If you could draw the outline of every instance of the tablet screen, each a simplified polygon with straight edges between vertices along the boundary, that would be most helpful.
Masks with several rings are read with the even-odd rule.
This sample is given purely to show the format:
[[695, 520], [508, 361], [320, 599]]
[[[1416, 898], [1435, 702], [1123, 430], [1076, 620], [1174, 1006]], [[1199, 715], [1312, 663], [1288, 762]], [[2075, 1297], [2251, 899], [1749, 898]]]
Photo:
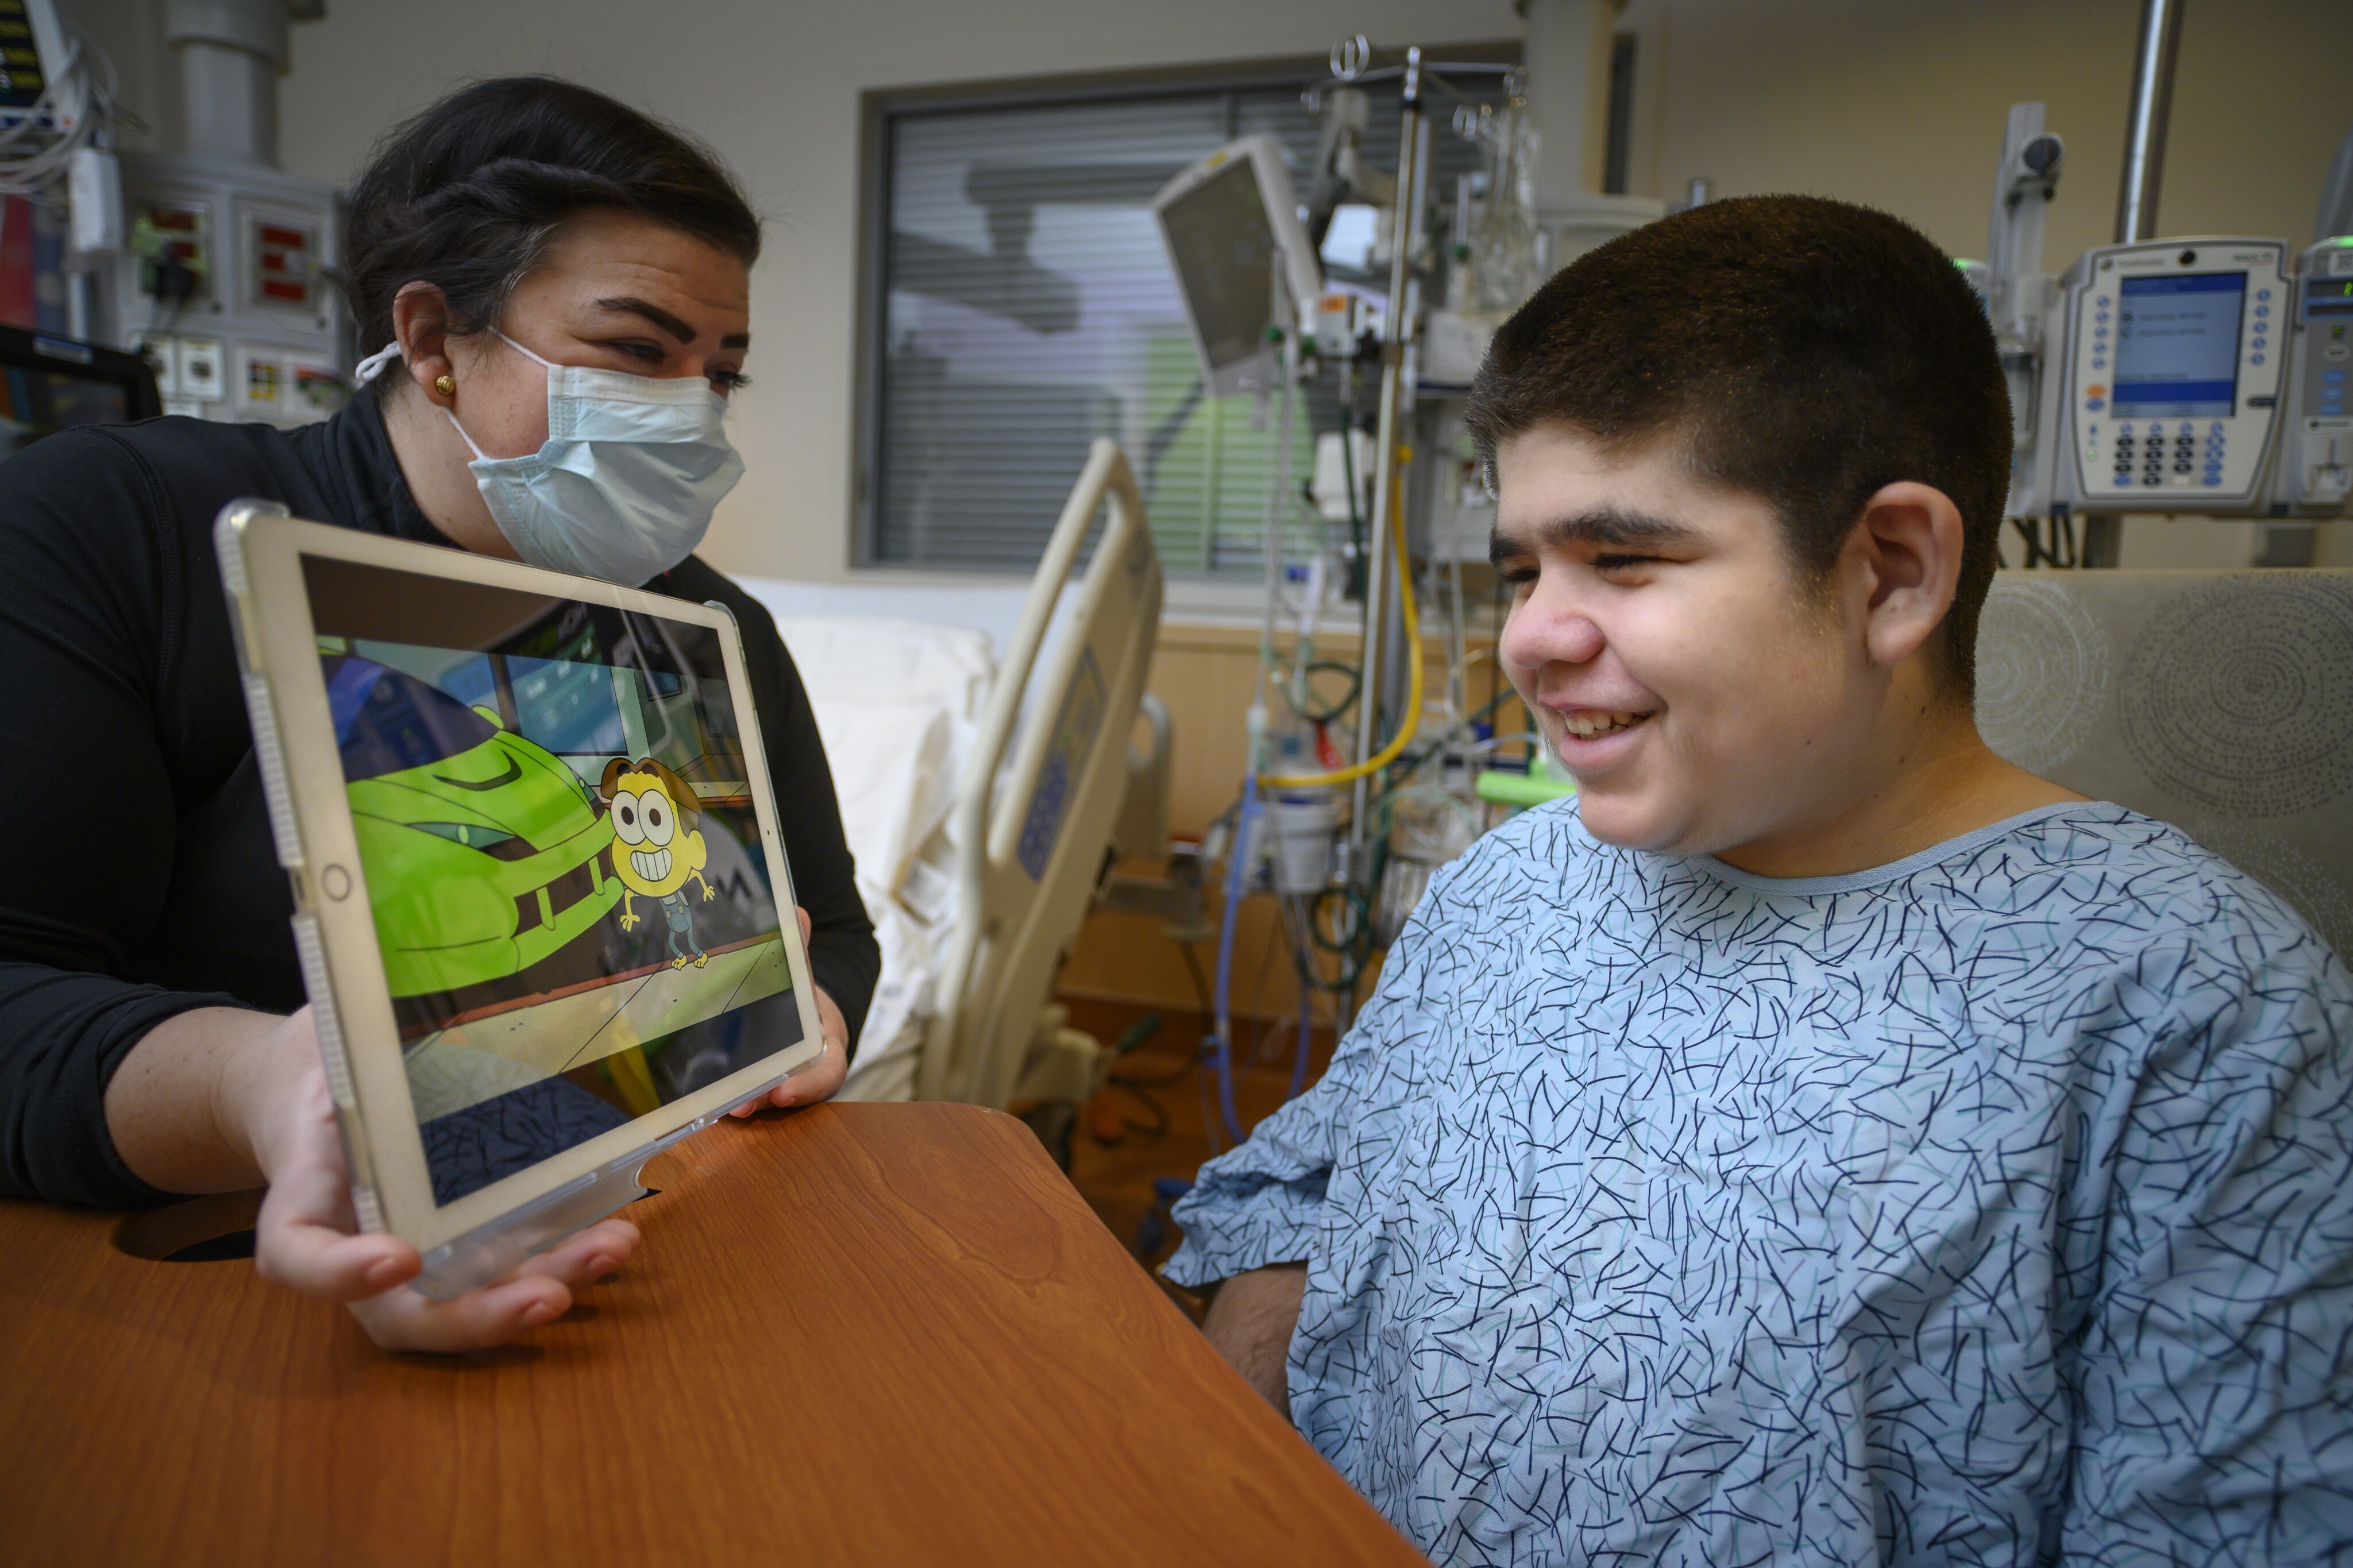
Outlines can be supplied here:
[[302, 566], [362, 868], [436, 1202], [447, 1205], [797, 1043], [802, 1034], [776, 895], [751, 799], [744, 743], [717, 633], [691, 622], [308, 555]]

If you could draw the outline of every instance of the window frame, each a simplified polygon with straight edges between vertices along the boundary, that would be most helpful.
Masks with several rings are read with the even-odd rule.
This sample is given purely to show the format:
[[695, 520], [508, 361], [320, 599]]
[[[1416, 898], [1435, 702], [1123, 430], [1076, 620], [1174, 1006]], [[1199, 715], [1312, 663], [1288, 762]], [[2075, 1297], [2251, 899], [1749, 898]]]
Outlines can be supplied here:
[[[1001, 573], [937, 563], [917, 563], [881, 559], [876, 477], [883, 423], [883, 358], [895, 122], [903, 115], [981, 110], [1070, 106], [1309, 85], [1331, 76], [1326, 57], [1300, 55], [1240, 61], [1103, 70], [924, 86], [871, 89], [861, 91], [849, 485], [849, 567], [852, 573], [973, 582], [1028, 581]], [[1424, 52], [1455, 60], [1515, 63], [1523, 52], [1520, 39], [1439, 45]], [[1451, 110], [1434, 101], [1432, 134], [1449, 133], [1442, 120]]]

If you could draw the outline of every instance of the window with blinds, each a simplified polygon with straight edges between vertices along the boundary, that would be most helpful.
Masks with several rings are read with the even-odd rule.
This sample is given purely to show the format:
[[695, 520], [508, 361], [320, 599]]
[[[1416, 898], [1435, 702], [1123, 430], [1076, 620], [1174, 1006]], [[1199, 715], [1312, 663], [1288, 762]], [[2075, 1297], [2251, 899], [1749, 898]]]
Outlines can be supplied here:
[[[1135, 468], [1166, 568], [1174, 574], [1250, 576], [1258, 571], [1280, 419], [1249, 397], [1206, 398], [1177, 290], [1148, 208], [1155, 193], [1191, 162], [1239, 136], [1270, 131], [1281, 140], [1303, 193], [1318, 135], [1300, 93], [1322, 71], [1307, 67], [1238, 84], [1172, 88], [1164, 78], [1136, 88], [971, 102], [870, 100], [870, 200], [858, 554], [861, 563], [1028, 574], [1033, 568], [1094, 437], [1117, 438]], [[1293, 483], [1311, 474], [1314, 430], [1338, 427], [1329, 375], [1294, 417]], [[1442, 109], [1433, 130], [1433, 171], [1442, 180], [1476, 165], [1476, 152], [1445, 130]], [[1368, 152], [1397, 145], [1395, 93], [1376, 93]]]

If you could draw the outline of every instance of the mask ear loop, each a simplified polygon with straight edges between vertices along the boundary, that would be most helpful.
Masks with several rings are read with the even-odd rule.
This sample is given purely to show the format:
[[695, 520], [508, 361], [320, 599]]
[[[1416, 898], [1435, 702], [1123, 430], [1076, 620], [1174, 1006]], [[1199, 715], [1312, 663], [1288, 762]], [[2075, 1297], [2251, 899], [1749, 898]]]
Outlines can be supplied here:
[[396, 338], [375, 353], [364, 359], [353, 368], [353, 384], [364, 385], [403, 358], [399, 342]]
[[486, 462], [493, 460], [473, 439], [458, 419], [453, 409], [445, 408], [444, 412], [452, 426], [472, 451], [477, 460]]
[[[550, 374], [558, 367], [552, 362], [545, 360], [513, 340], [494, 326], [488, 329], [495, 336], [520, 353], [542, 365]], [[473, 452], [477, 460], [485, 462], [495, 461], [472, 438], [457, 418], [453, 408], [445, 408], [445, 413], [452, 425]]]
[[511, 338], [495, 327], [490, 327], [490, 331], [514, 350], [538, 363], [544, 369], [551, 372], [559, 367], [553, 362], [546, 360]]

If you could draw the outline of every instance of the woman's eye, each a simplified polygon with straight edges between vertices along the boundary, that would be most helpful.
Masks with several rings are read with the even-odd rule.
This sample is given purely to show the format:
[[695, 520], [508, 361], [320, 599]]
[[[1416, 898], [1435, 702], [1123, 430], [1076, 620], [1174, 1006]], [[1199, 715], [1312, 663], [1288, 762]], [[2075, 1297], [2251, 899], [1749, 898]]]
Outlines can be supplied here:
[[643, 342], [618, 342], [609, 345], [617, 352], [648, 364], [660, 364], [665, 357], [663, 352], [658, 345]]
[[714, 388], [723, 395], [728, 395], [750, 385], [750, 378], [741, 371], [731, 369], [718, 369], [709, 373], [708, 378]]

